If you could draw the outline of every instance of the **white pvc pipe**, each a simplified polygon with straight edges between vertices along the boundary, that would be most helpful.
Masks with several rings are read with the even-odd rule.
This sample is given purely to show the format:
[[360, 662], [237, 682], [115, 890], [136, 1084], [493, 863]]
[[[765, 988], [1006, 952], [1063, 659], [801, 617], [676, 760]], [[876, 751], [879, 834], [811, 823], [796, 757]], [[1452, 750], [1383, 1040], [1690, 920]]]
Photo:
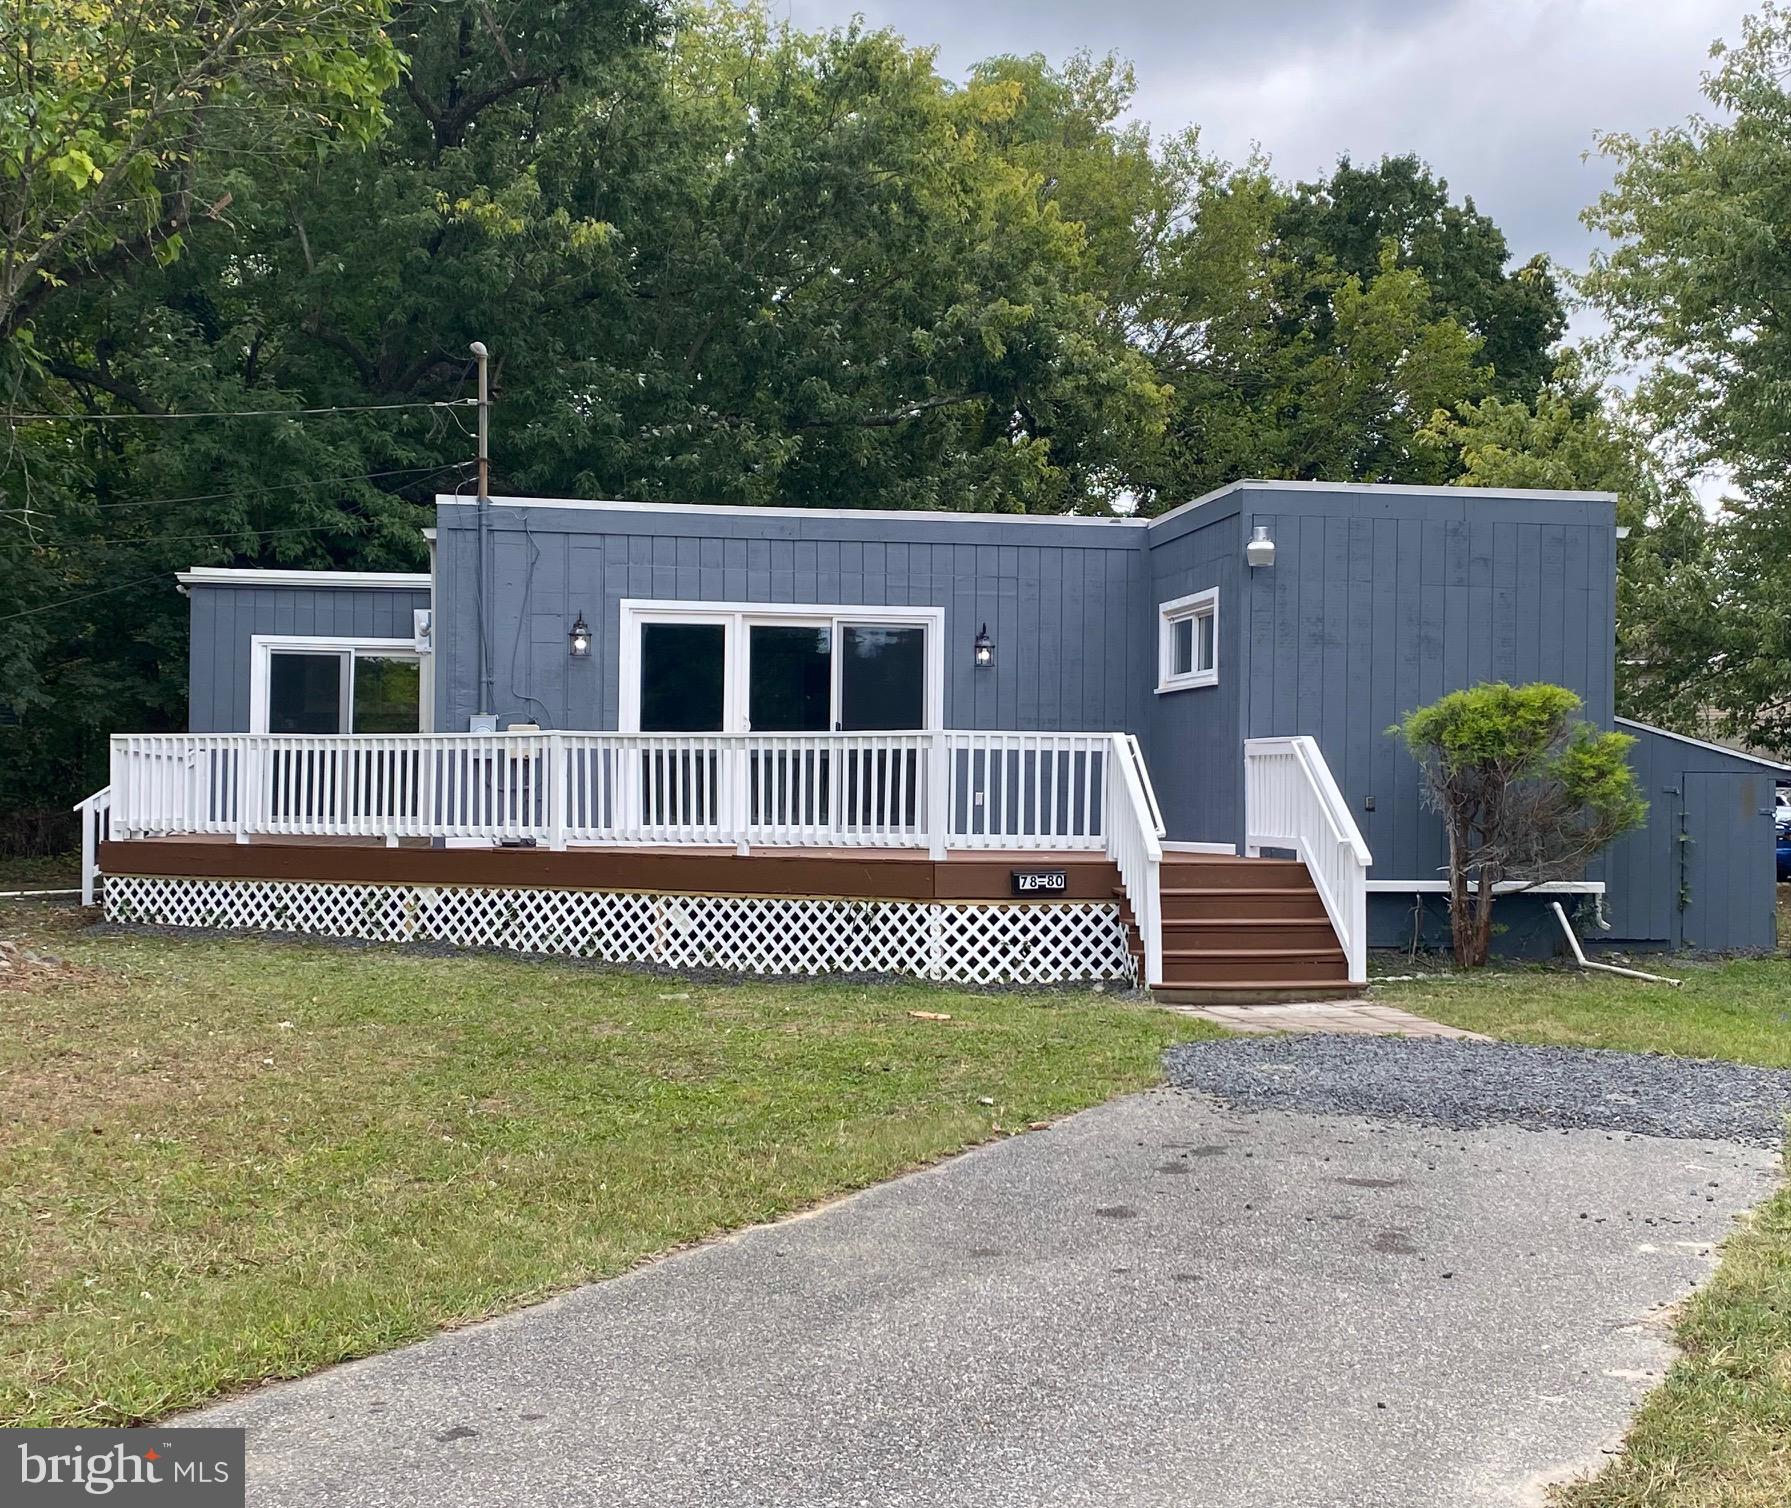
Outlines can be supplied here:
[[1588, 960], [1560, 902], [1551, 902], [1551, 907], [1556, 914], [1578, 964], [1583, 968], [1678, 987], [1682, 984], [1682, 980]]

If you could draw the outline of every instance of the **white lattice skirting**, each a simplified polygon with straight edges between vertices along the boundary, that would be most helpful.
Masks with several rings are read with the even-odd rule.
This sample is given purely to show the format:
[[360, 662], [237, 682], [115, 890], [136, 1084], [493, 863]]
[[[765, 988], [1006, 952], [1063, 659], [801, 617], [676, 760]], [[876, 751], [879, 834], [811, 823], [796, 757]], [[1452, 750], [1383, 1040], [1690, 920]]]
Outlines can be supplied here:
[[615, 962], [764, 974], [889, 973], [955, 983], [1035, 983], [1135, 979], [1135, 970], [1117, 904], [1101, 902], [971, 903], [664, 894], [641, 892], [130, 876], [111, 876], [104, 883], [104, 910], [111, 921], [205, 928], [287, 932], [385, 942], [427, 942], [583, 957]]

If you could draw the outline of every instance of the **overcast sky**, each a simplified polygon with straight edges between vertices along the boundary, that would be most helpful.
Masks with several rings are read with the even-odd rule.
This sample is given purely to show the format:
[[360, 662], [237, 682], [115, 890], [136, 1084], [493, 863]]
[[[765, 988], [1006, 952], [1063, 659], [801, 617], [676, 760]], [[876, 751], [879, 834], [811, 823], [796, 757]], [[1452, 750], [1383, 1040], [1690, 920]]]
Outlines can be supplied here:
[[1135, 113], [1161, 132], [1198, 123], [1207, 148], [1235, 160], [1259, 142], [1283, 178], [1321, 175], [1346, 151], [1359, 162], [1413, 150], [1499, 224], [1520, 261], [1538, 250], [1577, 270], [1593, 242], [1577, 216], [1609, 180], [1608, 164], [1587, 154], [1599, 132], [1642, 131], [1682, 119], [1700, 108], [1699, 80], [1714, 38], [1738, 39], [1741, 0], [1235, 0], [1228, 4], [1153, 0], [773, 0], [805, 29], [844, 24], [856, 12], [938, 50], [941, 70], [958, 77], [974, 60], [994, 54], [1041, 52], [1057, 60], [1080, 48], [1131, 58], [1139, 80]]

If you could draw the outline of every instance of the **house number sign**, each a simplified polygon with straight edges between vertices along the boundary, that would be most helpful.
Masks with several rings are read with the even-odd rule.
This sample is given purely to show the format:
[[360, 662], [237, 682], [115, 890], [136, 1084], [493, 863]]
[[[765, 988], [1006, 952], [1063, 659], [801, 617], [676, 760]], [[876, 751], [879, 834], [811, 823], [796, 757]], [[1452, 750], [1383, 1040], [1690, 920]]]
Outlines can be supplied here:
[[1046, 870], [1011, 870], [1011, 892], [1015, 897], [1038, 895], [1061, 895], [1067, 892], [1067, 871], [1062, 869]]

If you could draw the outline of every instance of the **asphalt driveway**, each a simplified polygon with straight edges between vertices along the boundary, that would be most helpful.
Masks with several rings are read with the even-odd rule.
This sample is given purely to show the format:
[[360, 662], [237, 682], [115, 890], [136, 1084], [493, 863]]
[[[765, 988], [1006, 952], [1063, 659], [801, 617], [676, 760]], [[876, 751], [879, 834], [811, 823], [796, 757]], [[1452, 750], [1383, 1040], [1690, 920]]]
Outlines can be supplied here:
[[1542, 1479], [1596, 1461], [1667, 1360], [1663, 1310], [1710, 1271], [1713, 1244], [1773, 1183], [1777, 1158], [1766, 1148], [1591, 1130], [1447, 1129], [1305, 1110], [1232, 1108], [1204, 1093], [1167, 1089], [1123, 1100], [838, 1203], [810, 1217], [750, 1232], [506, 1318], [237, 1400], [184, 1421], [248, 1426], [251, 1504], [776, 1506], [1204, 1504], [1206, 1508], [1454, 1508], [1539, 1501]]

